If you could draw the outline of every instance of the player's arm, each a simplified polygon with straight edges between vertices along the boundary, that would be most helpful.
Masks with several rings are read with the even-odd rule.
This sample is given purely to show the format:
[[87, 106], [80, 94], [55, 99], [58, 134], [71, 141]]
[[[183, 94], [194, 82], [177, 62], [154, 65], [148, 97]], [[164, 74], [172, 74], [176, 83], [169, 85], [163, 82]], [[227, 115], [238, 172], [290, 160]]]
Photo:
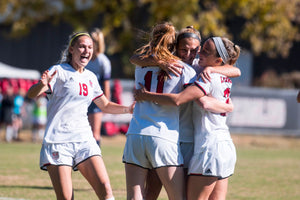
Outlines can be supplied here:
[[231, 65], [226, 64], [222, 66], [216, 66], [210, 67], [212, 66], [207, 67], [206, 66], [200, 74], [201, 79], [202, 78], [205, 83], [207, 79], [209, 82], [211, 79], [210, 74], [213, 73], [218, 73], [232, 78], [241, 76], [241, 72], [239, 68], [236, 67]]
[[135, 91], [134, 96], [137, 101], [151, 101], [159, 104], [168, 105], [173, 105], [178, 106], [184, 103], [194, 100], [198, 99], [204, 96], [205, 94], [199, 87], [195, 85], [191, 85], [181, 92], [176, 94], [174, 93], [156, 93], [147, 91], [142, 84], [140, 84], [141, 88], [141, 89]]
[[233, 104], [230, 98], [229, 97], [229, 102], [227, 103], [222, 102], [212, 97], [208, 96], [204, 96], [197, 100], [196, 99], [196, 103], [203, 108], [203, 109], [213, 113], [225, 113], [232, 112], [234, 108]]
[[117, 114], [133, 113], [133, 108], [134, 110], [135, 101], [132, 105], [128, 106], [125, 106], [112, 102], [107, 99], [105, 95], [102, 95], [94, 100], [94, 102], [102, 111], [106, 113]]
[[56, 72], [55, 70], [50, 76], [49, 71], [50, 70], [46, 70], [42, 75], [41, 78], [38, 83], [34, 84], [28, 91], [26, 95], [28, 98], [32, 98], [32, 99], [40, 95], [45, 92], [49, 89], [49, 87], [48, 85], [54, 76], [55, 76]]
[[182, 65], [175, 60], [173, 62], [169, 62], [162, 60], [155, 59], [153, 56], [143, 57], [140, 55], [133, 55], [130, 59], [130, 61], [132, 64], [145, 67], [150, 66], [159, 66], [162, 70], [166, 71], [169, 78], [171, 78], [170, 73], [172, 73], [176, 75], [176, 76], [180, 76], [181, 72], [181, 70], [183, 67]]
[[297, 100], [299, 104], [300, 102], [300, 92], [299, 90], [297, 97]]

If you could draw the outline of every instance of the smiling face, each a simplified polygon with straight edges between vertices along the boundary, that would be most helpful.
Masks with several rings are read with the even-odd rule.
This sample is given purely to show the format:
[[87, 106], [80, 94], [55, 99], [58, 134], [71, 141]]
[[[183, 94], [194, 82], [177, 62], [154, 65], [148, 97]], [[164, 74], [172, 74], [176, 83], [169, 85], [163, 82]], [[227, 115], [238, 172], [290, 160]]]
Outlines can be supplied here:
[[176, 53], [178, 57], [182, 59], [182, 61], [190, 65], [192, 65], [193, 61], [200, 50], [201, 49], [199, 40], [191, 37], [189, 38], [184, 38], [180, 40], [177, 46]]
[[206, 40], [199, 54], [200, 59], [199, 60], [199, 64], [201, 67], [214, 66], [218, 66], [222, 64], [222, 59], [219, 57], [217, 57], [217, 53], [215, 45], [212, 39], [207, 39], [209, 40]]
[[79, 36], [74, 44], [74, 45], [69, 47], [69, 51], [72, 56], [71, 64], [73, 68], [80, 72], [82, 72], [85, 66], [88, 64], [92, 57], [93, 53], [93, 42], [91, 38], [89, 36], [83, 35], [84, 36]]

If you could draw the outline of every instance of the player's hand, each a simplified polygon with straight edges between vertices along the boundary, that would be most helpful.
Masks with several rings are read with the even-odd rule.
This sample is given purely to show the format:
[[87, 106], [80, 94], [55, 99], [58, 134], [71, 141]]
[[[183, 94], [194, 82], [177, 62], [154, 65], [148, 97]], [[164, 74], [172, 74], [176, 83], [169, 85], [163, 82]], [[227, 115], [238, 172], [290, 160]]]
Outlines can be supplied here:
[[170, 61], [172, 62], [167, 62], [160, 60], [159, 62], [158, 60], [160, 68], [163, 70], [167, 73], [168, 78], [171, 79], [171, 77], [170, 73], [172, 73], [176, 76], [179, 77], [182, 73], [182, 69], [185, 67], [176, 60]]
[[135, 100], [129, 107], [129, 113], [133, 114], [131, 113], [133, 113], [136, 102]]
[[205, 67], [201, 73], [199, 74], [198, 79], [201, 77], [204, 83], [208, 82], [207, 81], [211, 82], [211, 79], [210, 74], [213, 73], [213, 67], [207, 66], [209, 67]]
[[58, 71], [54, 71], [50, 76], [49, 71], [50, 70], [45, 70], [47, 71], [44, 71], [41, 77], [40, 82], [45, 86], [49, 84], [57, 72]]
[[229, 107], [228, 112], [228, 113], [233, 112], [234, 108], [234, 105], [231, 98], [228, 98], [228, 102], [227, 103]]
[[134, 97], [136, 101], [141, 101], [145, 100], [144, 97], [147, 91], [143, 84], [139, 83], [140, 87], [141, 87], [140, 89], [136, 89], [134, 92]]

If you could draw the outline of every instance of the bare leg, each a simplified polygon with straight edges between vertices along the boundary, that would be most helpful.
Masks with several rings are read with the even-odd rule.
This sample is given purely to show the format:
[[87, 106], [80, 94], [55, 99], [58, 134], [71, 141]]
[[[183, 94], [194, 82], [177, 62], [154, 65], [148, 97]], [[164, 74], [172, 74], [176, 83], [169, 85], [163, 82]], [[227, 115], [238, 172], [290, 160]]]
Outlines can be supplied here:
[[88, 117], [88, 119], [91, 125], [93, 133], [93, 135], [96, 141], [100, 144], [101, 136], [101, 126], [103, 113], [102, 112], [98, 112], [98, 113], [89, 114]]
[[224, 200], [226, 199], [228, 184], [228, 178], [224, 179], [218, 180], [209, 198], [209, 200]]
[[56, 194], [57, 200], [72, 200], [73, 198], [73, 194], [72, 181], [71, 176], [72, 168], [68, 166], [59, 166], [51, 165], [47, 167], [48, 172], [50, 177]]
[[188, 181], [188, 185], [187, 196], [189, 200], [207, 200], [212, 192], [215, 186], [217, 181], [217, 177], [199, 176], [189, 176]]
[[127, 195], [127, 200], [143, 200], [144, 195], [145, 191], [145, 183], [148, 171], [148, 169], [146, 169], [139, 167], [135, 165], [129, 164], [125, 164], [126, 179]]
[[113, 197], [112, 189], [110, 183], [109, 177], [106, 170], [102, 157], [98, 156], [93, 156], [81, 163], [77, 166], [79, 170], [82, 174], [88, 181], [93, 188], [97, 195], [99, 199], [103, 200], [106, 199]]
[[161, 168], [157, 168], [156, 171], [162, 183], [163, 184], [168, 195], [168, 199], [173, 200], [181, 200], [186, 198], [184, 198], [185, 196], [184, 192], [185, 190], [184, 179], [184, 175], [183, 168], [181, 167], [159, 167]]
[[145, 199], [148, 200], [154, 200], [158, 199], [158, 197], [162, 188], [162, 184], [155, 170], [149, 170], [148, 172], [146, 184]]

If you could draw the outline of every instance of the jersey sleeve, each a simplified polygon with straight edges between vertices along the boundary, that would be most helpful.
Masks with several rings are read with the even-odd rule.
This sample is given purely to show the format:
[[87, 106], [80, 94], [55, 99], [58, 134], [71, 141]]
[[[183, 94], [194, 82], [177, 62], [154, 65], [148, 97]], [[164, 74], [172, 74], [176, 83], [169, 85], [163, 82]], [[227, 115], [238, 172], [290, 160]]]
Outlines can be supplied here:
[[53, 93], [53, 90], [58, 77], [60, 73], [60, 69], [59, 71], [60, 68], [56, 65], [52, 66], [49, 69], [49, 74], [52, 75], [56, 70], [56, 74], [53, 77], [51, 81], [49, 82], [48, 87], [49, 85], [49, 90], [46, 91], [47, 95], [49, 93]]
[[[201, 77], [194, 82], [196, 86], [198, 86], [204, 93], [206, 95], [210, 93], [211, 93], [211, 87], [212, 89], [211, 85], [212, 87], [212, 82], [207, 81], [206, 84]], [[213, 78], [210, 79], [213, 81]], [[213, 76], [213, 74], [210, 75]]]
[[107, 56], [103, 55], [105, 56], [104, 58], [106, 59], [103, 59], [103, 79], [105, 80], [109, 80], [111, 77], [111, 63]]
[[184, 64], [184, 66], [183, 70], [184, 70], [182, 74], [182, 82], [184, 86], [186, 86], [192, 84], [196, 79], [197, 78], [195, 70], [190, 66], [186, 64]]
[[90, 85], [93, 85], [93, 100], [94, 100], [99, 97], [100, 97], [104, 94], [102, 88], [101, 90], [101, 86], [100, 86], [96, 76], [92, 73], [91, 74], [92, 79], [91, 77], [92, 84]]

